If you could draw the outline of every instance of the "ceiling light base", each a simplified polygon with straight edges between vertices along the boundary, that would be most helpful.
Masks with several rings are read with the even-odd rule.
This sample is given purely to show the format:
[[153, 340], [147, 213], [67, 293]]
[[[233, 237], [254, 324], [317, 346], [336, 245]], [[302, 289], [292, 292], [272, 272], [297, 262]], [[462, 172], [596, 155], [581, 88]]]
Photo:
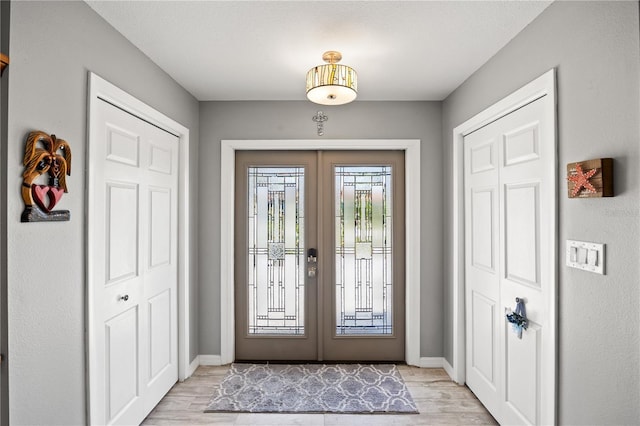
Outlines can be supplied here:
[[337, 63], [342, 59], [342, 56], [340, 52], [336, 51], [327, 51], [323, 54], [322, 58], [325, 62], [330, 64]]

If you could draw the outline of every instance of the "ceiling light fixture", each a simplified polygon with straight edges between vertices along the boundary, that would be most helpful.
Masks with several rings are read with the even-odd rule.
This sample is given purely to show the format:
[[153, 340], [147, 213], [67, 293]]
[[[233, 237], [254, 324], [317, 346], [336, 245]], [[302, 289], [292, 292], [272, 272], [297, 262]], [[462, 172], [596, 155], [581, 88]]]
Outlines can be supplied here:
[[354, 69], [345, 65], [337, 64], [342, 58], [341, 53], [336, 51], [328, 51], [323, 54], [322, 58], [328, 64], [315, 66], [307, 73], [306, 82], [306, 93], [309, 100], [315, 103], [325, 105], [341, 105], [354, 101], [357, 95], [357, 75]]

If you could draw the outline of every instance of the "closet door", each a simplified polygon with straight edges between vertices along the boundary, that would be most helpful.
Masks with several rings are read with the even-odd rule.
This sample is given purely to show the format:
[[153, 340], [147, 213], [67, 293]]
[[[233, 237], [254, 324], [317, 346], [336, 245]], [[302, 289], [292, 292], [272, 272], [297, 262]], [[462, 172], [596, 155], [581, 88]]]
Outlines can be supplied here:
[[500, 308], [499, 203], [499, 167], [498, 163], [499, 137], [489, 128], [482, 128], [464, 139], [465, 199], [465, 274], [467, 349], [467, 375], [466, 382], [470, 388], [494, 416], [500, 411], [500, 381], [499, 328], [502, 324]]
[[[542, 97], [465, 137], [464, 142], [465, 168], [465, 264], [467, 351], [467, 383], [498, 421], [504, 424], [541, 424], [553, 422], [553, 401], [546, 397], [543, 390], [555, 387], [555, 343], [553, 339], [552, 299], [554, 276], [554, 260], [545, 254], [554, 248], [555, 148], [554, 140], [545, 139], [543, 135], [553, 135], [553, 117], [546, 113], [549, 97]], [[529, 327], [519, 338], [505, 318], [505, 311], [515, 308], [516, 298], [524, 301]]]
[[177, 309], [178, 138], [100, 99], [97, 106], [98, 121], [95, 140], [91, 144], [91, 166], [94, 179], [90, 189], [91, 216], [89, 222], [90, 231], [88, 245], [92, 255], [89, 282], [91, 386], [91, 420], [99, 424], [139, 424], [178, 380]]

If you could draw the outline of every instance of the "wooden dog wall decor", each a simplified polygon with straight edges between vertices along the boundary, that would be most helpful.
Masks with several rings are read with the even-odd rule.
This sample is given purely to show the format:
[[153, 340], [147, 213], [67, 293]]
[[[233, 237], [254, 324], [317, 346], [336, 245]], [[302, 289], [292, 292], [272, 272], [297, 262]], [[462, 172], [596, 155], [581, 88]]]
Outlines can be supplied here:
[[71, 169], [71, 149], [65, 140], [59, 139], [53, 134], [49, 135], [41, 131], [31, 131], [27, 138], [23, 163], [24, 168], [21, 192], [25, 208], [21, 217], [21, 222], [70, 221], [70, 214], [69, 210], [53, 210], [67, 190], [66, 177], [70, 175]]

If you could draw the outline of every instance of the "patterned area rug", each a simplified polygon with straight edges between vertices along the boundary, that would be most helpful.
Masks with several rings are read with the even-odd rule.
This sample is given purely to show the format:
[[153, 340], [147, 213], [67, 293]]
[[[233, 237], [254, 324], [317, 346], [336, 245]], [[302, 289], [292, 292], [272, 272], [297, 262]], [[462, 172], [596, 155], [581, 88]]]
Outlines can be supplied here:
[[312, 364], [290, 365], [268, 364], [233, 364], [220, 386], [214, 394], [210, 403], [205, 412], [304, 413], [418, 413], [417, 408], [402, 378], [395, 365], [338, 364], [332, 365]]

